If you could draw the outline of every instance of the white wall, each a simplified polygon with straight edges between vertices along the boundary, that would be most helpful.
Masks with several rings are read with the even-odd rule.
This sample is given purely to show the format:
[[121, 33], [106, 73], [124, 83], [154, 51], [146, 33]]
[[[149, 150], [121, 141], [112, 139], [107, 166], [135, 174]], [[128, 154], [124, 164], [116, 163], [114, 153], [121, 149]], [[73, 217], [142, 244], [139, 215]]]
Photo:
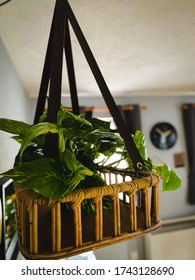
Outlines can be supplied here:
[[[7, 118], [19, 120], [26, 122], [31, 122], [31, 107], [30, 101], [25, 92], [20, 81], [11, 61], [2, 41], [0, 37], [0, 118]], [[16, 141], [10, 139], [11, 134], [5, 133], [0, 130], [0, 172], [3, 172], [11, 168], [12, 168], [14, 162], [15, 156], [18, 152], [19, 146]]]

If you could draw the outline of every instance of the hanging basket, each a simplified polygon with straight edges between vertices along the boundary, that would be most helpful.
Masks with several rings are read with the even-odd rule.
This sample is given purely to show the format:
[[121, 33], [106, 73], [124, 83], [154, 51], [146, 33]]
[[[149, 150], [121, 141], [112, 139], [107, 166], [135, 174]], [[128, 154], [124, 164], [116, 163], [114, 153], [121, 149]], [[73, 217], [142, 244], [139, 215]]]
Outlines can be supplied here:
[[[70, 22], [91, 69], [119, 133], [125, 144], [126, 149], [132, 161], [134, 173], [129, 179], [124, 172], [113, 173], [107, 172], [101, 174], [104, 178], [107, 184], [106, 186], [74, 190], [61, 199], [55, 200], [41, 196], [34, 192], [21, 186], [15, 185], [18, 230], [19, 240], [19, 248], [26, 259], [60, 259], [113, 244], [133, 238], [156, 229], [160, 226], [159, 221], [159, 198], [158, 189], [159, 177], [154, 174], [146, 173], [147, 169], [131, 136], [128, 132], [127, 128], [101, 73], [83, 34], [67, 0], [56, 0], [56, 3], [47, 50], [35, 116], [34, 124], [37, 123], [44, 110], [49, 84], [47, 121], [55, 123], [61, 102], [61, 87], [63, 52], [65, 50], [73, 112], [75, 114], [79, 114], [79, 110], [70, 39], [69, 26]], [[44, 150], [46, 157], [59, 158], [57, 149], [58, 139], [51, 134], [46, 134]], [[83, 213], [81, 203], [89, 199], [93, 201], [94, 207], [94, 213], [88, 214]], [[112, 199], [112, 209], [104, 209], [103, 204], [104, 196]], [[122, 178], [122, 182], [118, 180], [118, 176]]]
[[[16, 185], [15, 189], [16, 193], [16, 202], [19, 242], [19, 248], [21, 252], [26, 259], [60, 259], [65, 258], [88, 251], [97, 249], [140, 236], [156, 229], [160, 227], [159, 210], [159, 188], [158, 190], [159, 177], [153, 173], [151, 176], [138, 179], [134, 179], [127, 182], [117, 183], [118, 178], [125, 180], [126, 176], [118, 174], [104, 173], [103, 176], [108, 181], [109, 185], [101, 187], [95, 187], [88, 189], [82, 189], [73, 191], [62, 199], [53, 201], [25, 188]], [[86, 214], [82, 213], [81, 202], [85, 199], [93, 199], [95, 206], [95, 212], [92, 214]], [[113, 202], [112, 209], [103, 209], [102, 204], [102, 200], [104, 196], [110, 196]], [[66, 208], [67, 202], [70, 206], [70, 210]], [[116, 183], [110, 184], [113, 179]]]

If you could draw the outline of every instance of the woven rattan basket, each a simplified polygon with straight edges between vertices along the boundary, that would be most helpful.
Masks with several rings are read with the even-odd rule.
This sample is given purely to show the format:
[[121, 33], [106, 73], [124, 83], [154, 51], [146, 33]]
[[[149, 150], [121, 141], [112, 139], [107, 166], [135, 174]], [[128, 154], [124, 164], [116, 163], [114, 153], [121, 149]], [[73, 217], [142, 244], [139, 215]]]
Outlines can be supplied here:
[[[109, 90], [81, 29], [67, 0], [56, 0], [54, 12], [43, 71], [35, 115], [34, 124], [37, 124], [44, 110], [47, 97], [48, 101], [47, 122], [56, 123], [61, 101], [62, 65], [64, 49], [68, 73], [73, 114], [80, 115], [75, 79], [69, 28], [70, 23], [81, 47], [108, 108], [132, 161], [133, 169], [139, 178], [135, 179], [135, 174], [130, 178], [118, 173], [112, 174], [110, 172], [102, 174], [106, 182], [107, 186], [82, 189], [75, 189], [63, 198], [59, 200], [54, 200], [42, 196], [30, 190], [17, 185], [15, 186], [16, 196], [16, 206], [19, 241], [19, 248], [26, 259], [61, 259], [91, 250], [93, 250], [135, 237], [139, 236], [159, 227], [159, 203], [158, 188], [159, 178], [156, 174], [143, 175], [143, 171], [148, 171], [131, 135]], [[58, 149], [58, 138], [51, 133], [45, 134], [44, 155], [49, 158], [59, 158]], [[81, 201], [92, 199], [94, 206], [94, 213], [88, 215], [82, 212]], [[112, 207], [108, 210], [102, 206], [108, 195], [112, 200]], [[122, 179], [119, 182], [119, 175]]]
[[[117, 183], [120, 174], [104, 173], [105, 178], [109, 183], [114, 180], [116, 183], [101, 187], [94, 187], [89, 189], [75, 190], [59, 201], [52, 201], [20, 186], [16, 186], [16, 196], [19, 242], [19, 248], [23, 255], [27, 259], [61, 259], [91, 250], [93, 250], [132, 238], [140, 236], [145, 233], [155, 230], [160, 226], [159, 219], [159, 191], [158, 187], [159, 179], [155, 174], [151, 176], [138, 179], [134, 179], [128, 182]], [[88, 215], [82, 213], [81, 202], [85, 199], [93, 199], [95, 204], [95, 213]], [[113, 201], [112, 209], [107, 210], [103, 210], [102, 203], [103, 196], [110, 196]], [[72, 207], [69, 211], [65, 205], [68, 201]], [[120, 176], [124, 181], [126, 176]]]

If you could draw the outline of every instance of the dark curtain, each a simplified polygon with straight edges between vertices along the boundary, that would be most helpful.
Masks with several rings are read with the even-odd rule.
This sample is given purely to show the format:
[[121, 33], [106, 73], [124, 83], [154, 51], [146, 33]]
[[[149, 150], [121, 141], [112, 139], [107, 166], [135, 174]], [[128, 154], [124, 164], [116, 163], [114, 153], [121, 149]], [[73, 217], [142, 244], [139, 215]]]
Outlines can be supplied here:
[[136, 105], [127, 105], [123, 106], [119, 105], [118, 107], [122, 115], [123, 119], [127, 126], [129, 131], [129, 133], [134, 134], [136, 130], [141, 130], [141, 118], [140, 109], [140, 105], [134, 104]]
[[86, 120], [90, 120], [91, 117], [92, 119], [93, 112], [93, 108], [91, 107], [80, 106], [79, 109], [80, 107], [80, 115], [81, 113]]
[[188, 200], [190, 204], [195, 204], [195, 104], [183, 104], [182, 107], [182, 112], [184, 128], [187, 153], [189, 169], [188, 174]]

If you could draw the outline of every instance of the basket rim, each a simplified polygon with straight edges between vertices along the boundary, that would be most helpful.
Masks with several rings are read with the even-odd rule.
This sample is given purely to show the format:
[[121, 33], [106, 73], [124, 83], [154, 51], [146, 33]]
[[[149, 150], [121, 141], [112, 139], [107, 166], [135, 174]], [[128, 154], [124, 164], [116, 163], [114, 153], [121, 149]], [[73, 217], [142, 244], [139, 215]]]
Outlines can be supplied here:
[[101, 198], [104, 196], [109, 196], [114, 197], [120, 192], [124, 192], [130, 195], [140, 190], [145, 190], [151, 187], [158, 186], [159, 180], [160, 182], [160, 177], [155, 173], [151, 173], [151, 176], [133, 179], [131, 181], [127, 181], [120, 183], [115, 183], [103, 186], [93, 187], [90, 188], [76, 189], [72, 191], [64, 197], [59, 199], [54, 199], [43, 196], [37, 193], [32, 190], [22, 186], [14, 182], [15, 191], [19, 199], [25, 203], [28, 209], [32, 208], [31, 207], [32, 203], [37, 203], [40, 205], [54, 205], [60, 202], [63, 203], [69, 202], [74, 203], [79, 200], [95, 198]]

